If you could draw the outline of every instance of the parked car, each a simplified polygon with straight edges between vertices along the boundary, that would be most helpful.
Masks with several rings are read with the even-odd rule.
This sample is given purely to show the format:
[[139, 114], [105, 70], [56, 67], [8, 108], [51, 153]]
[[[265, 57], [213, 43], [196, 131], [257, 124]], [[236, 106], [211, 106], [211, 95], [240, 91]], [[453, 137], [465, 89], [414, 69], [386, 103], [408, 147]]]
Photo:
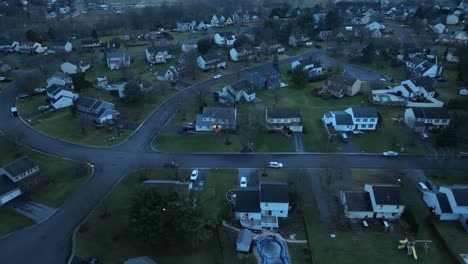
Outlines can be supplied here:
[[318, 49], [321, 49], [322, 47], [322, 46], [317, 44], [317, 45], [314, 46]]
[[170, 161], [172, 162], [164, 163], [163, 165], [164, 167], [169, 168], [177, 168], [178, 166], [176, 162], [174, 161]]
[[422, 132], [420, 133], [419, 134], [419, 138], [420, 136], [421, 140], [426, 141], [429, 139], [428, 135], [426, 133]]
[[197, 170], [192, 170], [192, 172], [190, 178], [191, 181], [196, 181], [198, 177], [199, 173], [199, 171]]
[[33, 90], [37, 93], [43, 93], [47, 90], [45, 88], [39, 87], [40, 88], [36, 88]]
[[243, 188], [247, 187], [247, 179], [244, 175], [242, 178], [241, 176], [240, 183], [240, 187]]
[[383, 151], [383, 156], [388, 157], [397, 156], [398, 154], [397, 152], [393, 151], [385, 151], [384, 153]]
[[39, 111], [43, 111], [48, 109], [50, 107], [47, 105], [41, 105], [43, 106], [39, 106], [38, 109]]
[[446, 82], [445, 78], [441, 77], [440, 77], [436, 79], [438, 80], [436, 81], [441, 82]]
[[0, 76], [0, 81], [5, 81], [7, 79], [4, 77]]
[[221, 75], [216, 75], [212, 78], [217, 79], [221, 78]]
[[282, 168], [283, 166], [283, 164], [279, 162], [269, 162], [268, 167], [271, 168]]
[[468, 152], [459, 152], [458, 157], [463, 158], [468, 157]]
[[346, 134], [347, 133], [341, 133], [340, 136], [340, 138], [343, 143], [347, 143], [348, 142], [348, 138]]
[[429, 190], [427, 186], [422, 182], [420, 182], [419, 181], [418, 186], [422, 191], [428, 191]]
[[11, 116], [16, 117], [18, 116], [18, 112], [16, 107], [11, 107], [10, 110]]

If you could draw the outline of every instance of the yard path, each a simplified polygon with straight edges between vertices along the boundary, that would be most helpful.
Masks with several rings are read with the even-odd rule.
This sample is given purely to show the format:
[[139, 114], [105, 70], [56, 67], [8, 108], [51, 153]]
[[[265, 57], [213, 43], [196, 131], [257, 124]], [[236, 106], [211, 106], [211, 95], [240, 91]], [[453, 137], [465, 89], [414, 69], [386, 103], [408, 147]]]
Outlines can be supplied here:
[[336, 227], [332, 220], [332, 213], [330, 205], [330, 200], [331, 198], [329, 194], [323, 191], [321, 183], [321, 179], [319, 170], [315, 169], [307, 169], [308, 176], [308, 182], [310, 189], [314, 196], [315, 201], [319, 214], [320, 221], [324, 224], [330, 228]]

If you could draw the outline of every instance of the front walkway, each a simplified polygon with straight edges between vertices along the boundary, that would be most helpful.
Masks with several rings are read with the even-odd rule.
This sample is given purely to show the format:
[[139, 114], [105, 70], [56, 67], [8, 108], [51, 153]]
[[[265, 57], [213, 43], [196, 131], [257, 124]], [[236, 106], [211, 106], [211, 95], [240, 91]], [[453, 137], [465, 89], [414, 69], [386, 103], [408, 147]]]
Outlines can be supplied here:
[[293, 132], [293, 138], [295, 145], [295, 151], [298, 152], [304, 152], [304, 147], [302, 137], [302, 133], [300, 132]]

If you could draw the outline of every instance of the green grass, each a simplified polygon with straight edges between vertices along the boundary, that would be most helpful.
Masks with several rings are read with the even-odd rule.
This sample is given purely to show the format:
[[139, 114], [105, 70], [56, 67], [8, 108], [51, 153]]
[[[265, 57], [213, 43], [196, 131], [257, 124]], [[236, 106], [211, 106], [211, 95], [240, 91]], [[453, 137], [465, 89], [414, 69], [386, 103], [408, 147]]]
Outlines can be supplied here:
[[436, 222], [435, 225], [439, 232], [448, 244], [449, 248], [453, 252], [458, 256], [460, 254], [466, 254], [468, 250], [468, 237], [466, 234], [466, 232], [458, 221], [448, 221], [446, 222]]
[[37, 111], [39, 106], [46, 105], [48, 104], [47, 99], [47, 97], [42, 95], [37, 95], [39, 96], [33, 96], [25, 98], [18, 99], [17, 104], [18, 111], [23, 115]]
[[4, 207], [0, 207], [0, 237], [15, 231], [18, 230], [26, 228], [26, 227], [34, 225], [35, 223], [34, 221], [30, 219], [18, 214], [11, 211]]
[[434, 184], [439, 185], [453, 185], [465, 183], [468, 181], [468, 176], [466, 172], [464, 171], [425, 171], [425, 174]]
[[[140, 255], [145, 255], [151, 257], [159, 263], [219, 263], [254, 263], [251, 256], [242, 260], [238, 259], [237, 254], [228, 253], [235, 248], [225, 248], [226, 254], [222, 257], [219, 253], [219, 245], [215, 237], [200, 245], [193, 248], [182, 241], [177, 247], [167, 249], [146, 247], [131, 239], [128, 233], [128, 215], [132, 196], [139, 189], [141, 175], [148, 179], [174, 179], [174, 172], [170, 169], [160, 169], [133, 173], [122, 180], [103, 202], [110, 214], [107, 218], [100, 217], [102, 211], [99, 206], [95, 209], [82, 225], [76, 236], [75, 249], [78, 255], [95, 256], [106, 263], [121, 263], [126, 259]], [[210, 213], [218, 217], [225, 217], [229, 209], [224, 196], [227, 191], [237, 185], [237, 170], [210, 170], [202, 197], [206, 198], [205, 205]], [[186, 175], [190, 175], [188, 170], [179, 170], [179, 174], [184, 180]]]

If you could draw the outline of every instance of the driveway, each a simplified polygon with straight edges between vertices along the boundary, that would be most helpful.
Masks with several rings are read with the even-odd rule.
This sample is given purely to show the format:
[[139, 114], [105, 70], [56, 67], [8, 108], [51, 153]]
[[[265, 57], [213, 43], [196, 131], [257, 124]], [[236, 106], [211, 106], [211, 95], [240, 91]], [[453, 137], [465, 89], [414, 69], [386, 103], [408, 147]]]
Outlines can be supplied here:
[[302, 137], [302, 133], [298, 132], [293, 132], [293, 134], [292, 134], [295, 146], [295, 151], [298, 152], [304, 152], [304, 149]]
[[239, 168], [238, 171], [238, 180], [237, 182], [238, 186], [236, 187], [239, 187], [241, 177], [246, 177], [247, 179], [247, 187], [258, 187], [259, 185], [259, 177], [257, 169], [243, 168]]
[[360, 145], [358, 143], [355, 137], [357, 136], [350, 132], [346, 133], [346, 134], [348, 138], [348, 142], [346, 143], [342, 142], [339, 138], [338, 140], [340, 140], [342, 148], [342, 152], [347, 153], [361, 153]]
[[6, 204], [6, 207], [18, 213], [39, 223], [47, 219], [54, 214], [57, 209], [35, 202], [26, 199], [26, 198], [21, 197]]

